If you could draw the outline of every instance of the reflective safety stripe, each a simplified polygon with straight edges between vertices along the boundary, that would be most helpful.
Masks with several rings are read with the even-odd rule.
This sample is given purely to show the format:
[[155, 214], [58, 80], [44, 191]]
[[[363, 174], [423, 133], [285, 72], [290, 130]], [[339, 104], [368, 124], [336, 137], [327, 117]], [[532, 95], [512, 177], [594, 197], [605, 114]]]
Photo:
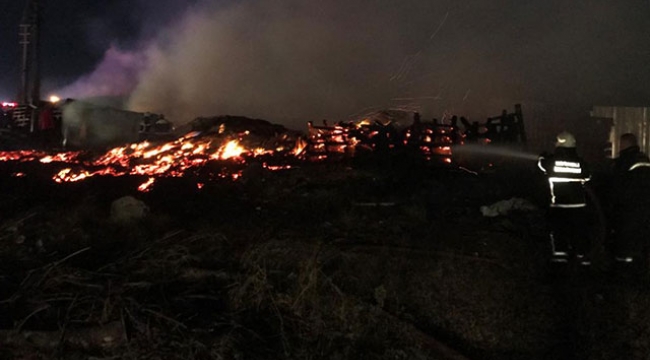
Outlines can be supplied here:
[[550, 233], [549, 236], [549, 237], [551, 241], [552, 254], [553, 256], [558, 258], [561, 257], [567, 257], [568, 255], [568, 253], [564, 251], [559, 251], [556, 249], [554, 233]]
[[550, 207], [559, 208], [579, 208], [586, 207], [586, 203], [570, 204], [556, 204], [554, 203], [550, 205]]
[[576, 254], [576, 257], [578, 261], [579, 259], [579, 264], [583, 266], [587, 266], [591, 265], [591, 261], [587, 259], [585, 259], [585, 255], [583, 254]]
[[544, 157], [540, 157], [538, 160], [538, 161], [537, 165], [539, 169], [546, 174], [547, 171], [546, 170], [542, 165], [542, 161], [544, 160]]
[[582, 172], [582, 168], [562, 167], [558, 166], [554, 166], [553, 171], [556, 173], [568, 173], [579, 174]]
[[566, 263], [569, 261], [565, 258], [553, 258], [549, 261], [553, 262], [560, 263]]
[[581, 182], [583, 183], [589, 180], [589, 178], [576, 178], [556, 177], [549, 177], [549, 182], [556, 183], [576, 182]]
[[578, 178], [551, 177], [550, 176], [548, 180], [549, 182], [551, 197], [551, 207], [564, 208], [578, 208], [585, 207], [586, 203], [562, 204], [557, 204], [556, 202], [555, 187], [555, 183], [565, 183], [578, 182], [583, 184], [590, 179]]
[[559, 160], [554, 162], [554, 166], [553, 171], [556, 173], [566, 173], [579, 174], [583, 171], [579, 162], [577, 162], [563, 161]]
[[650, 167], [650, 163], [646, 162], [638, 162], [631, 166], [628, 171], [631, 171], [641, 167]]
[[629, 257], [615, 257], [615, 260], [619, 262], [629, 263], [633, 262], [633, 258]]
[[555, 164], [557, 166], [562, 167], [577, 168], [581, 168], [580, 163], [578, 162], [560, 161], [556, 161]]

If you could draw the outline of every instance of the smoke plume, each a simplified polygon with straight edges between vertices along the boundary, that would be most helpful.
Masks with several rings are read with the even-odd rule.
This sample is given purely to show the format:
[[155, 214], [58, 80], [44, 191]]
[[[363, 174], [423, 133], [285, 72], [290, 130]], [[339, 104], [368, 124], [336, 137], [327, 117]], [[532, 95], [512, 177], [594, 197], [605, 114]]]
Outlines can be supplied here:
[[264, 1], [260, 0], [234, 1], [205, 0], [177, 13], [178, 17], [163, 30], [158, 29], [153, 37], [136, 42], [147, 46], [129, 52], [111, 47], [96, 72], [65, 90], [70, 94], [129, 94], [129, 107], [134, 110], [162, 113], [175, 122], [182, 123], [199, 116], [230, 114], [264, 118], [302, 129], [306, 120], [344, 119], [380, 109], [418, 110], [428, 117], [439, 117], [445, 112], [469, 115], [493, 115], [517, 102], [534, 101], [583, 106], [598, 103], [634, 104], [648, 98], [650, 91], [645, 84], [650, 78], [645, 59], [650, 50], [650, 26], [643, 15], [649, 7], [646, 1], [630, 0], [623, 5], [604, 0], [570, 4], [557, 0], [523, 2], [514, 0], [453, 0], [396, 2], [391, 0], [335, 0], [324, 2], [308, 2], [297, 0]]
[[392, 5], [378, 6], [376, 2], [358, 1], [353, 4], [339, 0], [321, 6], [294, 0], [275, 2], [242, 2], [228, 7], [202, 6], [189, 11], [185, 18], [165, 40], [154, 45], [147, 52], [149, 61], [131, 98], [131, 107], [137, 110], [154, 109], [174, 119], [185, 120], [197, 115], [236, 114], [273, 119], [303, 125], [305, 120], [346, 116], [376, 108], [385, 108], [406, 80], [413, 60], [404, 57], [418, 50], [399, 28], [404, 19], [391, 11]]
[[78, 79], [76, 82], [57, 91], [57, 95], [67, 98], [121, 97], [132, 92], [137, 87], [137, 80], [146, 63], [146, 57], [144, 53], [133, 51], [125, 51], [118, 48], [114, 45], [110, 45], [112, 46], [106, 51], [102, 60], [97, 66], [93, 72]]

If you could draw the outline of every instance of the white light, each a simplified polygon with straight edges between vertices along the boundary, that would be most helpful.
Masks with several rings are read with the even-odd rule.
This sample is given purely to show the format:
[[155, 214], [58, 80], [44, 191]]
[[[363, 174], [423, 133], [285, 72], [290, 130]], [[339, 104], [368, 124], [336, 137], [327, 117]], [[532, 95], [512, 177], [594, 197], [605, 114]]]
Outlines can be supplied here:
[[52, 103], [57, 103], [61, 100], [58, 96], [54, 95], [53, 95], [49, 97], [49, 101]]

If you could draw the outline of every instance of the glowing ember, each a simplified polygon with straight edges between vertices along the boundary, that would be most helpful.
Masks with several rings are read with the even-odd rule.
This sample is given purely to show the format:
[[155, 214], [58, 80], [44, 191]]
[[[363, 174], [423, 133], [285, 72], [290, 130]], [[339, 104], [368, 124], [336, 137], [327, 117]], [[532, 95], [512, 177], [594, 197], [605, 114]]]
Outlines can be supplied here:
[[68, 181], [73, 181], [71, 182], [82, 180], [92, 175], [86, 171], [81, 172], [77, 174], [72, 174], [72, 169], [69, 168], [61, 170], [57, 175], [54, 176], [53, 180], [58, 183], [60, 183]]
[[300, 138], [296, 141], [296, 143], [292, 153], [295, 156], [299, 156], [304, 152], [308, 145], [308, 144], [304, 139]]
[[139, 191], [144, 192], [149, 192], [151, 189], [155, 181], [155, 179], [154, 177], [150, 177], [145, 183], [141, 184], [138, 188]]
[[[56, 182], [73, 182], [99, 175], [119, 176], [130, 175], [141, 175], [153, 177], [180, 177], [205, 165], [211, 161], [228, 161], [234, 164], [245, 164], [248, 158], [263, 156], [273, 156], [279, 154], [290, 154], [301, 153], [307, 144], [304, 140], [296, 142], [296, 148], [278, 149], [273, 150], [262, 147], [248, 147], [243, 144], [251, 132], [243, 132], [238, 139], [227, 139], [211, 137], [200, 137], [198, 132], [192, 132], [178, 139], [156, 146], [146, 141], [126, 146], [113, 148], [94, 160], [86, 162], [76, 162], [81, 166], [80, 170], [65, 169], [53, 177]], [[41, 154], [16, 154], [11, 152], [4, 155], [5, 160], [18, 160], [25, 161], [38, 159], [44, 163], [78, 159], [79, 153], [69, 154], [65, 153], [53, 155]], [[240, 175], [237, 171], [223, 169], [223, 174], [218, 174], [219, 177], [237, 179]]]
[[290, 165], [279, 166], [277, 165], [269, 165], [265, 163], [263, 165], [264, 169], [265, 168], [272, 171], [287, 170], [292, 169], [292, 166]]
[[8, 151], [0, 152], [0, 161], [33, 161], [45, 156], [46, 155], [44, 152], [27, 150], [21, 150], [19, 151]]
[[[330, 159], [334, 156], [354, 156], [356, 151], [373, 151], [385, 149], [393, 149], [397, 146], [417, 149], [428, 159], [438, 158], [445, 163], [451, 163], [451, 141], [445, 129], [418, 127], [413, 127], [400, 134], [390, 125], [365, 120], [358, 123], [339, 123], [333, 126], [315, 126], [309, 123], [309, 138], [287, 133], [276, 133], [274, 137], [262, 136], [254, 131], [242, 130], [233, 131], [222, 124], [218, 128], [218, 132], [192, 132], [172, 141], [156, 144], [146, 141], [113, 148], [95, 157], [91, 153], [77, 151], [55, 153], [35, 150], [5, 151], [0, 153], [0, 161], [39, 162], [60, 169], [52, 178], [56, 183], [75, 182], [98, 176], [144, 176], [149, 179], [137, 188], [142, 192], [150, 191], [157, 178], [164, 177], [201, 176], [207, 179], [223, 179], [236, 180], [241, 177], [243, 168], [252, 158], [260, 158], [264, 168], [272, 172], [295, 168], [295, 162], [304, 160], [319, 161]], [[205, 183], [199, 181], [197, 188], [202, 189]], [[25, 176], [25, 173], [13, 173], [15, 177]]]
[[214, 159], [228, 160], [227, 159], [240, 157], [245, 151], [243, 147], [239, 145], [238, 141], [232, 140], [218, 150], [212, 157]]
[[8, 151], [0, 152], [0, 161], [17, 161], [21, 162], [38, 161], [42, 163], [63, 162], [76, 162], [80, 152], [68, 152], [52, 154], [48, 154], [44, 151], [28, 150], [21, 150], [17, 151]]
[[51, 163], [53, 161], [53, 157], [48, 155], [44, 157], [39, 160], [42, 163]]

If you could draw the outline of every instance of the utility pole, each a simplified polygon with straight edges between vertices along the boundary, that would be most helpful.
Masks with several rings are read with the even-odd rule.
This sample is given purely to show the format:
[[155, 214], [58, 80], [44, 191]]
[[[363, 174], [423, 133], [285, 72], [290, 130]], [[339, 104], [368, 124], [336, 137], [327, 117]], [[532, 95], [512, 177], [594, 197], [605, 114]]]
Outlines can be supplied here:
[[19, 43], [22, 48], [21, 89], [19, 99], [22, 105], [27, 106], [31, 109], [30, 131], [33, 132], [40, 103], [40, 32], [41, 16], [40, 12], [41, 8], [40, 0], [27, 0], [25, 9], [21, 23], [19, 26]]
[[29, 50], [31, 31], [31, 25], [21, 23], [19, 37], [20, 35], [20, 44], [22, 48], [21, 78], [21, 88], [19, 98], [18, 100], [20, 104], [27, 104], [29, 101], [28, 95], [29, 91]]

